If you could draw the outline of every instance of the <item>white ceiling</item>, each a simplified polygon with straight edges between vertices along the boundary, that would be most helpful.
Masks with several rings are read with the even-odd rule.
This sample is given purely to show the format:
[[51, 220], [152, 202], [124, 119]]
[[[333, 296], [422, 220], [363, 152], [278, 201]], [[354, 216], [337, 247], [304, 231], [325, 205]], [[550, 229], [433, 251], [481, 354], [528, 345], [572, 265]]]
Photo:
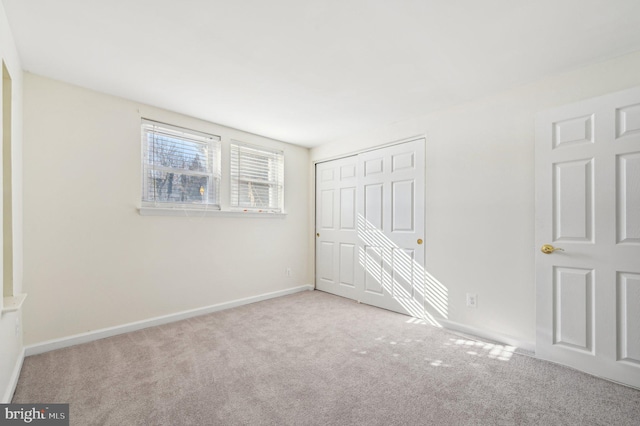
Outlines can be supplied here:
[[640, 0], [162, 0], [3, 0], [23, 65], [27, 71], [299, 145], [314, 146], [349, 134], [416, 116], [554, 74], [640, 49]]

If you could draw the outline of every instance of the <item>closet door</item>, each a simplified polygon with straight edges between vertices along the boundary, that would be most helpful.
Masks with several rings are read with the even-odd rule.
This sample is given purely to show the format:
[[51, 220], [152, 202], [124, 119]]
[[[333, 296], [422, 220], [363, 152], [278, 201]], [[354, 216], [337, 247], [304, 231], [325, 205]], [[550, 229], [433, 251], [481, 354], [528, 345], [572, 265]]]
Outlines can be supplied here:
[[316, 289], [355, 299], [357, 282], [362, 280], [357, 276], [358, 258], [357, 249], [358, 245], [356, 205], [357, 177], [357, 156], [316, 164]]
[[355, 156], [316, 164], [316, 288], [365, 303], [417, 317], [424, 317], [425, 285], [424, 260], [424, 140], [420, 139], [367, 152]]
[[424, 139], [363, 153], [358, 156], [358, 184], [357, 188], [358, 208], [358, 235], [360, 258], [359, 265], [364, 275], [363, 286], [358, 289], [358, 301], [416, 317], [424, 317], [425, 276], [424, 271], [424, 159]]

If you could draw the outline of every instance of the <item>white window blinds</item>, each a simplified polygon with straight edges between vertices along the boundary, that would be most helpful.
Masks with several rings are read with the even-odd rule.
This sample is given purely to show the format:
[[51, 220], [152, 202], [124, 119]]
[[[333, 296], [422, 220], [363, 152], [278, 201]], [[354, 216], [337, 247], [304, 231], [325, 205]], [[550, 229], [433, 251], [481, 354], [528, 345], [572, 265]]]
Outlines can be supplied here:
[[283, 212], [284, 208], [283, 192], [284, 172], [284, 152], [232, 141], [231, 148], [230, 174], [231, 178], [231, 207], [274, 212]]
[[196, 207], [210, 207], [219, 208], [220, 154], [220, 137], [143, 119], [142, 124], [143, 167], [143, 205], [152, 206], [181, 207], [187, 205], [191, 208]]

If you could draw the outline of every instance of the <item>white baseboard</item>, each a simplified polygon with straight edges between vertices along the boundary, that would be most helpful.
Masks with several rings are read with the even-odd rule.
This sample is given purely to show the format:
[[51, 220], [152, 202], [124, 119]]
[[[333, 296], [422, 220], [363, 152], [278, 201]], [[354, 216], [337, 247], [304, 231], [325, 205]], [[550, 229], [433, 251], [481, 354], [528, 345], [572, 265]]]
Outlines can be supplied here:
[[498, 333], [493, 332], [478, 328], [457, 323], [456, 322], [442, 319], [436, 320], [445, 328], [454, 331], [456, 331], [478, 337], [482, 339], [487, 339], [496, 342], [519, 348], [529, 352], [535, 352], [535, 342], [531, 342]]
[[308, 284], [301, 286], [287, 289], [213, 305], [180, 312], [121, 325], [92, 331], [34, 344], [30, 345], [25, 348], [26, 356], [34, 355], [101, 339], [146, 328], [178, 321], [189, 318], [232, 308], [308, 290], [315, 290], [313, 285]]
[[12, 372], [7, 389], [6, 388], [5, 393], [0, 401], [0, 403], [5, 404], [10, 403], [13, 397], [19, 378], [25, 355], [25, 350], [24, 347], [17, 359]]

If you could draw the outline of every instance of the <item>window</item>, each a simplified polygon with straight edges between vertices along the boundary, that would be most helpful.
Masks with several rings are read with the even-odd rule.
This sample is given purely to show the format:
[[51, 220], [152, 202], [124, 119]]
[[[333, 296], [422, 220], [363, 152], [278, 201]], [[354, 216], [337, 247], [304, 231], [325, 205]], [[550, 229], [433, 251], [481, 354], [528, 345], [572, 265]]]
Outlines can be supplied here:
[[231, 207], [255, 210], [261, 210], [273, 212], [283, 212], [284, 152], [240, 143], [234, 141], [231, 145]]
[[219, 208], [220, 154], [220, 137], [143, 119], [142, 124], [143, 165], [143, 206]]

